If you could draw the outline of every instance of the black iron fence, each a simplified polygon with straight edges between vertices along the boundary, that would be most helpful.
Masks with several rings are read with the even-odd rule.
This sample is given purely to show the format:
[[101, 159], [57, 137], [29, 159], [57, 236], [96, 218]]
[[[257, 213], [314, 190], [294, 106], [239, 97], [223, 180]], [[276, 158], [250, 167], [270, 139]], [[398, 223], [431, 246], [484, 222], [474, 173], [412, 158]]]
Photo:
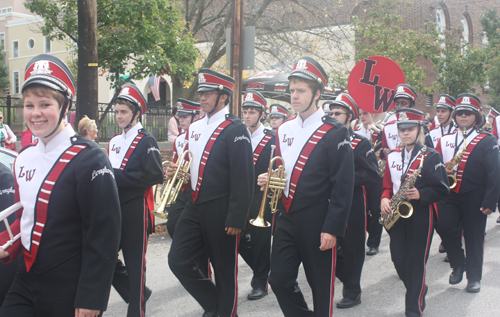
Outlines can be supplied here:
[[[156, 137], [157, 141], [168, 141], [168, 125], [169, 121], [172, 116], [171, 107], [162, 107], [148, 107], [147, 111], [142, 117], [142, 125]], [[106, 115], [100, 128], [99, 133], [99, 141], [108, 141], [116, 134], [121, 132], [121, 130], [115, 121], [115, 113], [113, 108]], [[99, 103], [99, 116], [100, 118], [107, 106], [105, 103]]]

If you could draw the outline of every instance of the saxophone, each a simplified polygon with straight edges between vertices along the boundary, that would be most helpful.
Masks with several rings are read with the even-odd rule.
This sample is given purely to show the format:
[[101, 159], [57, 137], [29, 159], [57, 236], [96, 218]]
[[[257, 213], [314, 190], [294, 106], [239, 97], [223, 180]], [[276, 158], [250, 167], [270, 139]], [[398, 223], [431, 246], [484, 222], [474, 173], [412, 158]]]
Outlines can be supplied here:
[[[462, 151], [461, 151], [454, 156], [450, 161], [446, 163], [446, 169], [447, 173], [452, 172], [456, 173], [457, 172], [454, 168], [461, 160], [466, 151], [467, 147], [466, 142], [466, 132], [465, 128], [461, 131], [463, 135], [463, 143], [464, 145]], [[451, 174], [448, 174], [448, 180], [450, 189], [453, 189], [457, 184], [457, 180], [455, 176]]]
[[380, 146], [380, 147], [375, 153], [375, 155], [377, 159], [379, 169], [378, 172], [380, 177], [383, 177], [384, 175], [386, 164], [386, 160], [380, 158], [381, 150], [382, 152], [383, 148], [381, 145], [381, 141], [376, 141], [373, 145], [373, 147], [374, 151], [376, 147]]
[[381, 214], [379, 219], [379, 223], [383, 225], [387, 229], [385, 230], [390, 230], [392, 227], [400, 217], [407, 218], [411, 217], [413, 213], [413, 206], [409, 202], [405, 196], [406, 191], [412, 188], [416, 182], [417, 179], [420, 175], [423, 165], [425, 155], [426, 151], [425, 145], [421, 150], [422, 157], [420, 161], [419, 167], [415, 170], [413, 174], [408, 177], [399, 189], [396, 194], [391, 197], [390, 201], [391, 213], [386, 216]]

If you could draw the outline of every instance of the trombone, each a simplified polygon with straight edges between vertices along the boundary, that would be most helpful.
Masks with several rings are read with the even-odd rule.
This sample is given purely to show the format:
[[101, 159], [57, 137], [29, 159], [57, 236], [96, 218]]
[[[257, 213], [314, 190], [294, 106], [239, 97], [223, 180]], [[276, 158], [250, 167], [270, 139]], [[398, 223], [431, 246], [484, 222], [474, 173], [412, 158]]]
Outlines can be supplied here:
[[[151, 212], [156, 216], [162, 218], [167, 219], [168, 215], [166, 209], [170, 207], [176, 200], [179, 192], [183, 184], [187, 184], [190, 179], [189, 169], [193, 158], [193, 154], [190, 150], [185, 150], [178, 159], [176, 163], [178, 164], [176, 171], [172, 178], [168, 180], [165, 186], [161, 195], [161, 201], [160, 205], [157, 210]], [[186, 160], [186, 155], [189, 155], [189, 160]]]
[[4, 245], [0, 246], [5, 250], [11, 246], [12, 246], [14, 242], [20, 238], [21, 234], [22, 233], [18, 233], [15, 237], [10, 229], [10, 225], [7, 219], [10, 215], [19, 210], [23, 208], [22, 202], [18, 202], [13, 205], [0, 212], [0, 221], [4, 220], [3, 221], [8, 232], [10, 239]]
[[[278, 209], [277, 206], [281, 197], [282, 193], [285, 188], [286, 184], [285, 171], [285, 165], [283, 158], [278, 156], [273, 158], [274, 151], [276, 146], [271, 144], [271, 159], [269, 164], [268, 173], [268, 177], [264, 191], [263, 198], [261, 202], [261, 206], [257, 218], [250, 220], [250, 224], [257, 227], [269, 227], [270, 223], [264, 220], [264, 215], [266, 203], [267, 198], [270, 198], [271, 213], [275, 213]], [[281, 165], [273, 171], [273, 165], [276, 161], [280, 161]]]

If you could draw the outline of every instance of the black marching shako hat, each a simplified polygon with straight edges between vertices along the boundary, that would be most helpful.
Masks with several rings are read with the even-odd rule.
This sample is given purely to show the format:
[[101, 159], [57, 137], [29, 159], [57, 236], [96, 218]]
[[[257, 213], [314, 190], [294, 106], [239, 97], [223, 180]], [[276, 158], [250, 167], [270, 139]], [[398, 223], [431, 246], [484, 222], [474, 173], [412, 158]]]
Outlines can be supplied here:
[[457, 97], [457, 101], [455, 109], [456, 111], [465, 110], [471, 111], [480, 114], [482, 107], [481, 102], [478, 97], [473, 94], [469, 93], [464, 93], [462, 94], [461, 94]]
[[52, 132], [42, 138], [50, 137], [58, 128], [66, 112], [71, 106], [73, 97], [75, 96], [76, 88], [76, 82], [71, 71], [65, 63], [60, 59], [54, 56], [47, 54], [40, 54], [31, 59], [28, 63], [25, 70], [25, 81], [22, 86], [21, 91], [22, 92], [29, 86], [33, 84], [39, 84], [59, 92], [65, 97], [64, 103], [61, 107], [58, 123]]
[[258, 108], [264, 112], [266, 111], [267, 107], [267, 102], [263, 95], [261, 93], [254, 91], [247, 91], [244, 96], [243, 98], [242, 107], [253, 107]]
[[455, 98], [447, 94], [441, 94], [437, 103], [436, 108], [441, 108], [448, 109], [452, 111], [453, 111], [456, 105], [456, 101]]
[[320, 92], [323, 94], [326, 85], [328, 81], [328, 77], [325, 71], [321, 65], [317, 61], [311, 57], [307, 56], [304, 56], [299, 58], [297, 62], [296, 62], [292, 71], [288, 78], [289, 80], [295, 77], [299, 77], [310, 81], [317, 82], [320, 86]]
[[424, 113], [421, 111], [411, 108], [401, 108], [396, 111], [397, 125], [398, 129], [407, 129], [415, 126], [419, 126], [422, 125], [424, 118]]
[[278, 117], [288, 118], [289, 113], [287, 108], [284, 106], [280, 104], [271, 104], [270, 107], [270, 118], [276, 118], [274, 117], [280, 118]]
[[138, 107], [141, 112], [141, 116], [142, 115], [146, 112], [147, 108], [147, 100], [139, 89], [138, 87], [133, 84], [129, 83], [125, 83], [121, 88], [121, 90], [119, 94], [116, 99], [122, 99], [131, 102], [134, 106]]
[[359, 114], [359, 109], [356, 103], [352, 97], [349, 94], [345, 93], [340, 93], [336, 98], [334, 101], [326, 101], [329, 103], [330, 111], [332, 106], [340, 106], [344, 108], [354, 115], [353, 116], [352, 120], [354, 120], [358, 118]]
[[407, 98], [415, 102], [417, 98], [417, 94], [414, 89], [410, 86], [406, 84], [401, 84], [396, 87], [396, 93], [394, 97], [394, 101], [395, 100], [398, 98]]
[[500, 115], [500, 112], [494, 108], [491, 108], [487, 116], [490, 117], [496, 118], [496, 117]]
[[212, 91], [216, 90], [217, 91], [221, 91], [229, 95], [232, 93], [235, 84], [235, 80], [229, 76], [210, 69], [200, 68], [198, 75], [198, 88], [197, 92]]
[[198, 103], [184, 99], [180, 98], [178, 99], [177, 100], [177, 115], [180, 116], [184, 116], [192, 114], [195, 115], [200, 113], [201, 107], [200, 103]]

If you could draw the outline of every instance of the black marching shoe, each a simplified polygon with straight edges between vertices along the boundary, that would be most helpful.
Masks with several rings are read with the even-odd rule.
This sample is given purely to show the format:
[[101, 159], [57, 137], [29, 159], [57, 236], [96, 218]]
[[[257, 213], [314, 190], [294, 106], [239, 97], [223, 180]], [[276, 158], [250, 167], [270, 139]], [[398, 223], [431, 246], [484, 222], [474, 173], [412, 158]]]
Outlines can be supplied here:
[[218, 316], [217, 312], [208, 312], [206, 310], [202, 316], [203, 317], [216, 317]]
[[444, 258], [444, 262], [445, 262], [449, 263], [449, 259], [448, 255]]
[[449, 284], [453, 285], [457, 284], [461, 282], [463, 278], [464, 268], [463, 266], [459, 266], [461, 267], [454, 268], [449, 278]]
[[257, 300], [262, 298], [269, 294], [268, 293], [266, 290], [259, 288], [254, 288], [249, 295], [248, 293], [247, 299], [252, 300]]
[[439, 246], [439, 253], [445, 253], [445, 251], [446, 253], [445, 248], [442, 242], [441, 243]]
[[374, 256], [374, 255], [378, 254], [379, 250], [379, 248], [377, 247], [370, 247], [368, 251], [367, 250], [366, 255]]
[[341, 301], [337, 303], [337, 308], [350, 308], [360, 304], [362, 300], [358, 299], [352, 299], [344, 297]]
[[152, 293], [152, 290], [150, 288], [146, 287], [144, 289], [144, 302], [147, 302], [150, 297]]
[[500, 223], [500, 216], [499, 216], [496, 221], [496, 223]]
[[470, 293], [476, 293], [480, 292], [481, 286], [481, 285], [480, 281], [470, 281], [469, 279], [466, 289], [466, 291]]

